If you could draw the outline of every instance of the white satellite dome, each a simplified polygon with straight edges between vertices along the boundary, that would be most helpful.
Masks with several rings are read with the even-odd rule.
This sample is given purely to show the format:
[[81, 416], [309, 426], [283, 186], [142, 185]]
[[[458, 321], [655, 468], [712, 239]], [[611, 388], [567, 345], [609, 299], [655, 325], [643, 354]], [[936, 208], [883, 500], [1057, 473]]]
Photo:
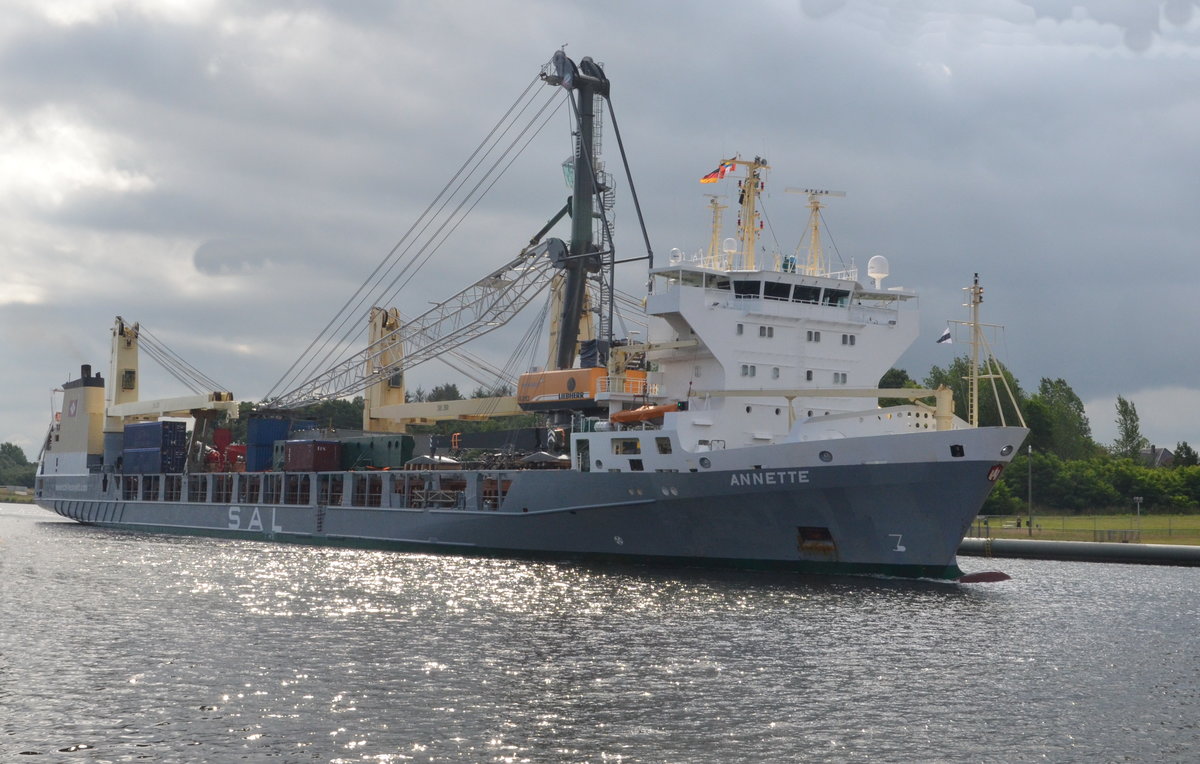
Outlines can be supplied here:
[[867, 269], [867, 273], [868, 277], [874, 280], [876, 289], [881, 288], [882, 280], [890, 274], [889, 263], [885, 256], [877, 255], [871, 257], [868, 262]]

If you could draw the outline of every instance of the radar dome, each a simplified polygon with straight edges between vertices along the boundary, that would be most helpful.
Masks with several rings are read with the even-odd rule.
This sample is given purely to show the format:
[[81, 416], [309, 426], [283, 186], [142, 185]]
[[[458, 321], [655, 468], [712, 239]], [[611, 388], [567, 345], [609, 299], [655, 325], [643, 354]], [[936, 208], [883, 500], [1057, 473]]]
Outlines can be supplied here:
[[867, 267], [867, 276], [875, 281], [875, 288], [880, 288], [883, 279], [890, 274], [888, 261], [885, 256], [877, 255], [869, 259]]

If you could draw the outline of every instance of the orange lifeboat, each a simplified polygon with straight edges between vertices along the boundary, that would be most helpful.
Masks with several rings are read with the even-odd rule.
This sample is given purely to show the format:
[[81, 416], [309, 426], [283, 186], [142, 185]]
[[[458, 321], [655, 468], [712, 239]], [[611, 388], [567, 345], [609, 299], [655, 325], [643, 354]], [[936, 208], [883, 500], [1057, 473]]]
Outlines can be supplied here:
[[624, 423], [637, 422], [662, 417], [665, 413], [679, 411], [683, 408], [679, 403], [669, 403], [671, 404], [648, 405], [633, 409], [624, 410], [610, 415], [610, 421], [618, 423]]

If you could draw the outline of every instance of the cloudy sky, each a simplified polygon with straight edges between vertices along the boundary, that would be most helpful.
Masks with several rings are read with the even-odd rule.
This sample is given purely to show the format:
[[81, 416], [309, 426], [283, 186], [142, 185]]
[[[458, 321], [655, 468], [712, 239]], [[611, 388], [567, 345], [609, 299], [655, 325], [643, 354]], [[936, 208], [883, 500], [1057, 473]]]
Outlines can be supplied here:
[[[141, 322], [175, 351], [246, 400], [263, 396], [393, 246], [557, 48], [603, 62], [655, 252], [705, 247], [709, 227], [700, 177], [728, 154], [764, 155], [772, 164], [766, 207], [773, 243], [790, 252], [802, 232], [803, 198], [781, 192], [788, 185], [845, 189], [825, 213], [838, 257], [862, 265], [875, 253], [890, 258], [893, 284], [921, 292], [922, 335], [899, 364], [917, 379], [964, 347], [934, 345], [947, 320], [965, 318], [961, 290], [978, 271], [985, 285], [985, 320], [1008, 327], [996, 348], [1027, 390], [1044, 377], [1065, 378], [1087, 403], [1096, 438], [1111, 442], [1118, 393], [1137, 404], [1144, 434], [1159, 445], [1200, 441], [1200, 359], [1196, 351], [1200, 278], [1200, 9], [1197, 0], [983, 0], [979, 2], [836, 0], [569, 3], [536, 0], [440, 3], [195, 0], [8, 0], [0, 14], [0, 441], [18, 442], [34, 458], [50, 416], [51, 391], [88, 363], [106, 372], [113, 316]], [[410, 315], [508, 261], [564, 201], [560, 164], [570, 150], [561, 110], [397, 302]], [[622, 255], [639, 255], [642, 241], [621, 179], [617, 245]], [[475, 386], [434, 362], [413, 373], [410, 384]], [[144, 397], [187, 393], [145, 362]], [[612, 133], [606, 136], [611, 170], [618, 166]]]

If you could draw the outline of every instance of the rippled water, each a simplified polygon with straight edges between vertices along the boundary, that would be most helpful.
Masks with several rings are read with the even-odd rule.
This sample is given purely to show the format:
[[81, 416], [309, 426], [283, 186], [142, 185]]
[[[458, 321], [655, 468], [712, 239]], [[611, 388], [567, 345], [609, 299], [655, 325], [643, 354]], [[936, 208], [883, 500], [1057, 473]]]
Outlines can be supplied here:
[[976, 586], [869, 579], [816, 579], [787, 575], [507, 561], [116, 533], [66, 522], [35, 508], [0, 504], [0, 761], [231, 761], [433, 762], [960, 761], [1194, 761], [1200, 758], [1200, 569], [964, 558], [964, 570], [1005, 569], [1014, 581]]

